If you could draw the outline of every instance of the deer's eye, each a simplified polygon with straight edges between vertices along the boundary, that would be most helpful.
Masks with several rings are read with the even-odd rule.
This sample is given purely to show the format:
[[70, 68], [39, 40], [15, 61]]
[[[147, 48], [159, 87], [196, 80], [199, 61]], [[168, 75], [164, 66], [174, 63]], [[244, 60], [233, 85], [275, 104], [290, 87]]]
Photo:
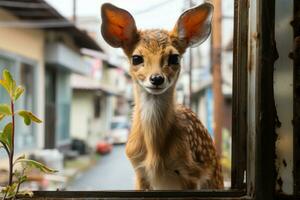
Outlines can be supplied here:
[[137, 55], [133, 55], [132, 58], [132, 64], [134, 65], [138, 65], [144, 62], [144, 60], [142, 56]]
[[168, 65], [178, 65], [179, 63], [179, 55], [177, 54], [173, 54], [169, 55], [168, 61]]

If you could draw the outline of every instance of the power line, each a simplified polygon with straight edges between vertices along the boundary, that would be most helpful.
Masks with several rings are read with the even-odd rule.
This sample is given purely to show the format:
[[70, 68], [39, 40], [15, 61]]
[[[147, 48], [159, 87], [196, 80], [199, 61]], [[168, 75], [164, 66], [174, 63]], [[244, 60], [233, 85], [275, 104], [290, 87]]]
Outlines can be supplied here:
[[131, 13], [134, 15], [137, 15], [146, 13], [158, 8], [161, 6], [163, 6], [170, 3], [171, 2], [173, 1], [167, 0], [165, 1], [164, 1], [160, 3], [150, 6], [147, 8]]

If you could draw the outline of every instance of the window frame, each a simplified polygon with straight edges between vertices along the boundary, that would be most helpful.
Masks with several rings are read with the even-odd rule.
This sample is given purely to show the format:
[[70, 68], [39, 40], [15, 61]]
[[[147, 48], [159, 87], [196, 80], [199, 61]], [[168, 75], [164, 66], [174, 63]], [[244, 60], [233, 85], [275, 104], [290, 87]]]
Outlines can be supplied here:
[[[249, 7], [250, 1], [246, 0], [234, 0], [234, 41], [233, 94], [233, 103], [232, 160], [232, 189], [228, 190], [172, 191], [35, 191], [33, 199], [45, 198], [54, 199], [122, 199], [126, 198], [137, 199], [141, 198], [145, 199], [149, 198], [164, 199], [184, 199], [182, 198], [194, 199], [275, 199], [275, 185], [276, 171], [274, 163], [275, 155], [275, 142], [276, 110], [273, 91], [273, 78], [274, 62], [276, 59], [276, 48], [274, 40], [274, 26], [275, 0], [264, 0], [256, 1], [257, 24], [257, 33], [258, 47], [255, 52], [250, 53], [256, 54], [255, 91], [255, 105], [248, 105], [248, 101], [249, 89], [247, 85], [249, 70], [251, 63], [248, 53], [249, 41], [248, 23], [249, 17]], [[249, 125], [248, 116], [249, 108], [253, 108], [257, 120], [255, 126], [255, 134], [249, 134], [248, 129]], [[251, 140], [256, 142], [254, 146], [252, 146]], [[244, 176], [248, 177], [245, 184], [244, 181]]]
[[[20, 82], [20, 75], [21, 65], [24, 64], [31, 68], [33, 77], [33, 83], [37, 82], [38, 76], [38, 69], [36, 68], [40, 67], [38, 61], [26, 57], [18, 54], [16, 53], [9, 52], [0, 48], [0, 56], [2, 56], [10, 60], [14, 63], [13, 68], [13, 72], [17, 74], [15, 78], [17, 82]], [[30, 146], [23, 149], [22, 150], [26, 151], [30, 151], [34, 149], [39, 145], [37, 136], [38, 128], [36, 124], [32, 124], [33, 137], [33, 142]], [[38, 90], [38, 86], [35, 84], [33, 84], [33, 96], [32, 103], [33, 107], [32, 108], [32, 112], [37, 113], [38, 107], [37, 103], [38, 101], [38, 94], [37, 96]], [[17, 147], [16, 152], [20, 151], [21, 150]], [[16, 109], [18, 109], [18, 104], [16, 104]]]
[[293, 136], [294, 134], [293, 143], [294, 147], [293, 151], [294, 153], [293, 157], [294, 163], [293, 169], [294, 173], [294, 191], [295, 195], [300, 196], [300, 102], [300, 50], [300, 46], [299, 42], [296, 41], [299, 40], [300, 34], [299, 25], [300, 27], [300, 20], [299, 15], [297, 18], [297, 16], [300, 11], [300, 2], [296, 0], [294, 0], [294, 19], [291, 24], [293, 26], [294, 32], [294, 44], [293, 51], [290, 57], [292, 58], [294, 63], [293, 76], [293, 92], [294, 96], [293, 109]]

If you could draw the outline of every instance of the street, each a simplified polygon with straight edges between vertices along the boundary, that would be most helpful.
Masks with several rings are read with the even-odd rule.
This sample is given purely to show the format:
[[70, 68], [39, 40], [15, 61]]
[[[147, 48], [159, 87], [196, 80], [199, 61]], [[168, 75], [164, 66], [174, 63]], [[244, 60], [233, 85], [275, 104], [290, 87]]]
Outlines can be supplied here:
[[130, 190], [134, 189], [134, 172], [129, 161], [128, 160], [125, 154], [125, 145], [116, 145], [110, 154], [102, 156], [100, 160], [97, 163], [97, 164], [87, 171], [80, 174], [75, 178], [74, 182], [70, 184], [67, 190], [81, 190], [79, 191], [88, 190]]

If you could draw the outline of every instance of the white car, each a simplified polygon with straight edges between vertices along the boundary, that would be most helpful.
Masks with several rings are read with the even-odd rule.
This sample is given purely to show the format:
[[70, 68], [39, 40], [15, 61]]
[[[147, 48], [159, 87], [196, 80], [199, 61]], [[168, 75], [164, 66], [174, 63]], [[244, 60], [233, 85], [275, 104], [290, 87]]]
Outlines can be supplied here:
[[110, 134], [114, 144], [123, 144], [127, 142], [129, 133], [129, 125], [128, 121], [126, 117], [117, 117], [113, 119], [111, 123], [111, 129]]

